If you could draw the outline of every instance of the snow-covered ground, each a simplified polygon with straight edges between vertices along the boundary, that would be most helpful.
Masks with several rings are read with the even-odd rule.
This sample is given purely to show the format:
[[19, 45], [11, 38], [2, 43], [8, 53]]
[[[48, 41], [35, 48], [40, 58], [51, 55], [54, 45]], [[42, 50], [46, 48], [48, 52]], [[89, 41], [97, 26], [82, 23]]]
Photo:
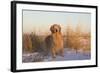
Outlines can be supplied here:
[[22, 58], [23, 62], [40, 62], [43, 61], [41, 62], [54, 61], [61, 61], [74, 60], [84, 60], [91, 59], [91, 53], [89, 52], [83, 52], [82, 50], [78, 50], [77, 54], [75, 50], [69, 50], [65, 48], [64, 53], [64, 57], [57, 55], [55, 59], [53, 59], [51, 55], [47, 56], [43, 56], [43, 55], [37, 52], [33, 53], [28, 53], [26, 54], [24, 53]]

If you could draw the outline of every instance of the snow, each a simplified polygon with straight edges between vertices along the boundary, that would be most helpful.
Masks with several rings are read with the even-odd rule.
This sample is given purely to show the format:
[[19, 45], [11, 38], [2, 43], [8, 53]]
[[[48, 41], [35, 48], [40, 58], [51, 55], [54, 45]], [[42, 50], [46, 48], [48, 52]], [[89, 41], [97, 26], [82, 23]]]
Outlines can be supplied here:
[[78, 50], [77, 54], [76, 51], [72, 49], [73, 50], [69, 50], [65, 48], [64, 53], [64, 57], [60, 56], [61, 55], [57, 55], [56, 58], [53, 59], [51, 55], [45, 56], [44, 56], [38, 52], [33, 53], [23, 54], [22, 60], [24, 61], [22, 62], [40, 62], [43, 61], [41, 62], [55, 61], [62, 61], [75, 60], [84, 60], [91, 59], [91, 53], [89, 52], [83, 52], [82, 50]]

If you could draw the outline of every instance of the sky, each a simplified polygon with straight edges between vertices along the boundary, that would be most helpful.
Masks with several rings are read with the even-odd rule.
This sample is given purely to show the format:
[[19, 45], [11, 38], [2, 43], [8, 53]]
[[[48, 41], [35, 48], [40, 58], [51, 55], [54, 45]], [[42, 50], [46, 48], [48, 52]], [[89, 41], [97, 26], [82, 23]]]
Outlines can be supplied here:
[[37, 10], [39, 11], [33, 10], [23, 10], [23, 24], [22, 22], [23, 26], [23, 32], [26, 33], [36, 32], [36, 34], [41, 34], [50, 33], [50, 26], [54, 24], [60, 24], [61, 28], [62, 28], [62, 32], [65, 33], [65, 31], [68, 25], [70, 25], [74, 27], [74, 28], [78, 25], [76, 24], [80, 24], [82, 28], [83, 31], [86, 32], [90, 31], [91, 27], [90, 29], [91, 25], [91, 14], [89, 13], [82, 13], [74, 12], [76, 13], [72, 12], [62, 12], [48, 11], [41, 11]]

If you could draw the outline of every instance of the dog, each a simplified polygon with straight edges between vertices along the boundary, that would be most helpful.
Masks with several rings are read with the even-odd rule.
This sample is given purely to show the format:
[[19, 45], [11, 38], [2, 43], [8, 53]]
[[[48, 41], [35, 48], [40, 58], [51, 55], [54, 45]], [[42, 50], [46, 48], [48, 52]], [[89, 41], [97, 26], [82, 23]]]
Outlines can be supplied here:
[[56, 55], [60, 55], [64, 57], [64, 53], [63, 42], [63, 37], [61, 31], [61, 26], [58, 24], [54, 24], [50, 27], [51, 35], [47, 36], [46, 39], [46, 44], [48, 47], [49, 48], [50, 48], [52, 55], [53, 58], [56, 58]]

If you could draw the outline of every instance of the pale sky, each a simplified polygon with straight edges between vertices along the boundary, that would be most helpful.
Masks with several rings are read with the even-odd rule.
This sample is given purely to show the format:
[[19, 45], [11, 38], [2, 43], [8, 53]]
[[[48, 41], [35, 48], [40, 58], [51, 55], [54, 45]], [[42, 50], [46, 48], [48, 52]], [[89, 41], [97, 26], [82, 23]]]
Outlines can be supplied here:
[[68, 24], [70, 24], [74, 27], [76, 27], [76, 25], [80, 23], [80, 24], [85, 32], [90, 31], [91, 27], [90, 29], [91, 25], [91, 14], [89, 13], [81, 13], [67, 12], [60, 12], [46, 11], [36, 11], [32, 10], [34, 11], [30, 10], [23, 10], [23, 32], [26, 33], [30, 33], [35, 31], [37, 34], [43, 34], [49, 32], [50, 34], [50, 26], [53, 24], [60, 24], [62, 29], [63, 34], [64, 33], [66, 29]]

